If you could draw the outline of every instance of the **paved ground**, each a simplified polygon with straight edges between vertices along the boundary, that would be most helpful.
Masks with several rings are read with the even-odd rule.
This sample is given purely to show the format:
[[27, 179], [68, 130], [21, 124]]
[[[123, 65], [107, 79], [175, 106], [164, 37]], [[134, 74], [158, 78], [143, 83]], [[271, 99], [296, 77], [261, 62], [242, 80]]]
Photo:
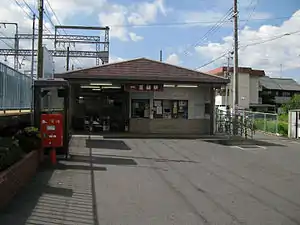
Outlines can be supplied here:
[[[72, 158], [67, 162], [61, 161], [55, 170], [47, 168], [42, 170], [22, 194], [18, 195], [10, 206], [0, 214], [0, 224], [11, 224], [15, 225], [32, 224], [50, 224], [55, 225], [62, 224], [129, 225], [184, 225], [218, 224], [281, 225], [300, 224], [300, 143], [271, 137], [261, 137], [273, 143], [281, 144], [284, 146], [258, 146], [254, 148], [247, 148], [233, 146], [229, 147], [209, 143], [199, 140], [174, 140], [132, 139], [123, 141], [132, 149], [128, 150], [121, 142], [122, 150], [110, 149], [109, 143], [102, 144], [103, 149], [95, 148], [89, 149], [84, 147], [86, 142], [85, 138], [76, 137], [72, 142]], [[98, 143], [89, 143], [93, 148]], [[113, 143], [115, 149], [119, 144]]]

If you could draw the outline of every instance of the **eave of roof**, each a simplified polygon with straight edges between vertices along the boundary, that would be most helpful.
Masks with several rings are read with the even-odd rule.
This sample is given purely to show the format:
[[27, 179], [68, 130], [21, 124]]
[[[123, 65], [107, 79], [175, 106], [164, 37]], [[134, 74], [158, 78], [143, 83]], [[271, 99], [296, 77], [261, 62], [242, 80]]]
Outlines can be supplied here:
[[[118, 62], [105, 64], [100, 66], [83, 69], [72, 71], [64, 72], [66, 73], [55, 74], [55, 77], [59, 78], [72, 79], [94, 79], [105, 80], [109, 79], [114, 80], [139, 80], [150, 81], [154, 80], [159, 81], [180, 81], [185, 82], [208, 83], [216, 83], [225, 84], [230, 83], [228, 79], [215, 75], [213, 75], [190, 69], [154, 60], [143, 58], [139, 58], [137, 59], [133, 59], [125, 61]], [[181, 72], [186, 70], [187, 76], [167, 76], [151, 74], [151, 71], [144, 71], [141, 68], [141, 73], [143, 72], [143, 75], [137, 74], [134, 67], [131, 72], [127, 67], [128, 71], [121, 74], [123, 75], [117, 74], [109, 73], [109, 69], [117, 71], [116, 66], [120, 66], [121, 67], [127, 63], [143, 61], [144, 60], [150, 62], [159, 64], [169, 66], [169, 68], [174, 68]], [[108, 69], [107, 73], [101, 74], [102, 75], [95, 74], [97, 69], [101, 70], [102, 69]], [[89, 74], [87, 73], [93, 71], [94, 74]], [[114, 66], [110, 69], [109, 66]]]

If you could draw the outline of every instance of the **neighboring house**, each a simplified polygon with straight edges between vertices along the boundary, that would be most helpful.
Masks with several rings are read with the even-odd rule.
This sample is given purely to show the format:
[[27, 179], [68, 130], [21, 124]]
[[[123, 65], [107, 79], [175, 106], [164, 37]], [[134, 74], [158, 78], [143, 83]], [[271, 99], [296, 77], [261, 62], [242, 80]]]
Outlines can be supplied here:
[[[292, 96], [296, 94], [300, 94], [300, 86], [295, 80], [288, 78], [272, 78], [265, 76], [265, 72], [262, 70], [255, 70], [251, 68], [244, 67], [240, 67], [238, 73], [238, 108], [248, 109], [254, 111], [272, 112], [276, 112], [279, 107], [283, 104], [287, 102]], [[220, 107], [224, 107], [227, 105], [232, 106], [232, 81], [227, 86], [217, 90], [215, 101], [215, 104]], [[209, 74], [221, 76], [226, 77], [229, 75], [229, 79], [234, 71], [232, 67], [229, 68], [229, 73], [227, 73], [227, 67], [221, 67], [215, 69], [208, 72]], [[227, 93], [227, 98], [226, 95], [226, 91]]]
[[276, 106], [276, 108], [280, 108], [282, 104], [288, 102], [291, 98], [293, 96], [296, 94], [300, 94], [300, 85], [294, 80], [290, 78], [273, 78], [266, 76], [265, 77], [261, 77], [259, 81], [260, 85], [259, 98], [261, 104], [272, 104]]
[[[240, 108], [249, 109], [251, 108], [251, 105], [259, 105], [259, 79], [265, 76], [265, 72], [262, 70], [255, 70], [251, 68], [244, 67], [240, 67], [238, 73], [238, 105]], [[232, 106], [232, 82], [230, 82], [226, 88], [219, 89], [216, 94], [215, 104], [218, 106], [223, 106], [227, 105]], [[227, 76], [227, 67], [221, 67], [210, 71], [206, 72], [213, 75], [217, 75], [225, 77]], [[229, 67], [229, 78], [233, 72], [233, 67]], [[227, 93], [227, 98], [226, 95], [226, 91]]]

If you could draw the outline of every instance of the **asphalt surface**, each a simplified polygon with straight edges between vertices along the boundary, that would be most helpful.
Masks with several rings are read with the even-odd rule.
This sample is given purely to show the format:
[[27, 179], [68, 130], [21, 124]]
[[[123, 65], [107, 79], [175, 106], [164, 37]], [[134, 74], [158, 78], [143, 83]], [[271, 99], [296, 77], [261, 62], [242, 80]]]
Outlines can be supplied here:
[[[0, 215], [0, 224], [12, 224], [16, 225], [31, 224], [50, 224], [55, 225], [62, 224], [129, 225], [184, 225], [218, 224], [281, 225], [300, 224], [300, 142], [265, 136], [261, 136], [260, 140], [282, 145], [278, 146], [265, 145], [252, 147], [238, 146], [224, 146], [199, 140], [129, 139], [113, 144], [114, 149], [104, 145], [97, 149], [97, 143], [93, 143], [93, 148], [86, 148], [86, 137], [77, 137], [72, 140], [71, 145], [72, 158], [68, 161], [61, 161], [55, 169], [47, 168], [38, 173], [32, 183], [28, 185]], [[119, 146], [123, 146], [122, 150], [115, 149]], [[124, 148], [125, 143], [130, 148]]]

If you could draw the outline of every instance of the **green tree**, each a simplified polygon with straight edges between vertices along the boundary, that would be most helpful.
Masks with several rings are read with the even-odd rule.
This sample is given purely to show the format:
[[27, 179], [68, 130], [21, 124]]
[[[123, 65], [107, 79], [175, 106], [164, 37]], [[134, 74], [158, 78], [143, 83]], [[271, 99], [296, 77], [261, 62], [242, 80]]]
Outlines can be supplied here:
[[282, 108], [286, 114], [287, 113], [288, 113], [289, 110], [298, 109], [300, 109], [300, 94], [297, 94], [293, 96], [287, 103], [283, 104]]

